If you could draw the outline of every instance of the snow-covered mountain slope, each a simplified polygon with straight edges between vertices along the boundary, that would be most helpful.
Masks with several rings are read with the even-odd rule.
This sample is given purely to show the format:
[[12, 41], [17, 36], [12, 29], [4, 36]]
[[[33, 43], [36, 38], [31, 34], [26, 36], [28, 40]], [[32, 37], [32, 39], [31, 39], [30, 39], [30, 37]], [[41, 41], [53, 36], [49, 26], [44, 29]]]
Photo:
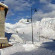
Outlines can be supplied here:
[[9, 23], [5, 23], [5, 32], [12, 33], [16, 33], [14, 32], [18, 29], [19, 30], [23, 28], [27, 27], [28, 24], [30, 24], [30, 19], [28, 23], [27, 20], [28, 19], [21, 19], [20, 21], [14, 24]]
[[[55, 18], [44, 18], [40, 21], [37, 21], [33, 23], [33, 33], [34, 41], [39, 41], [39, 37], [41, 37], [41, 41], [43, 38], [48, 39], [55, 39]], [[27, 20], [28, 19], [21, 19], [20, 21], [14, 24], [5, 23], [6, 27], [5, 25], [5, 31], [8, 33], [12, 33], [14, 34], [11, 34], [15, 36], [14, 38], [15, 38], [19, 37], [23, 40], [27, 41], [31, 41], [32, 39], [32, 33], [31, 35], [32, 32], [31, 23], [30, 19], [28, 23]], [[18, 36], [16, 37], [15, 35], [16, 35]]]

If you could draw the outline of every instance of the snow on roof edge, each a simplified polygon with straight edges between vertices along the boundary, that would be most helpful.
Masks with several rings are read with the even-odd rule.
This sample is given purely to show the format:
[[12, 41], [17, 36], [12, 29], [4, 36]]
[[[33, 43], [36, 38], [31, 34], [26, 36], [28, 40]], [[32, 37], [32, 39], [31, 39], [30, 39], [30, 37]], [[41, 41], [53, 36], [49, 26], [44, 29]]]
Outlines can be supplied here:
[[5, 6], [3, 7], [8, 8], [8, 6], [3, 3], [0, 2], [0, 5]]

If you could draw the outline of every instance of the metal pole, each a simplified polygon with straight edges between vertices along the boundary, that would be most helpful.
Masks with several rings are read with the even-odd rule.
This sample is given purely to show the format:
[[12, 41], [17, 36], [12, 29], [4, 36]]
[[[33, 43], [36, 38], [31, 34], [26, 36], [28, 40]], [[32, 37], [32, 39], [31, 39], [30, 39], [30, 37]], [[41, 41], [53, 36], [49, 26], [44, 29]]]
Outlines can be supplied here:
[[32, 15], [32, 7], [31, 10], [31, 22], [32, 34], [32, 45], [34, 43], [33, 36], [33, 26]]
[[40, 22], [39, 24], [39, 42], [40, 40]]

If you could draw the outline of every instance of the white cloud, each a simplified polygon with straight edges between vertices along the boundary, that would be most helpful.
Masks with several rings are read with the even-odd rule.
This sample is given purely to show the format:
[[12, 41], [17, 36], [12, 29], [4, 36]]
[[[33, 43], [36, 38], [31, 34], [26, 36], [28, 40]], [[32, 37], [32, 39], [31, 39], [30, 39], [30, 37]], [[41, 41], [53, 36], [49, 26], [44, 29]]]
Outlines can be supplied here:
[[55, 18], [55, 10], [54, 10], [50, 12], [45, 13], [41, 10], [40, 12], [40, 10], [34, 14], [33, 17], [33, 21], [37, 21], [42, 19], [43, 18]]
[[32, 4], [28, 2], [28, 0], [27, 1], [23, 0], [10, 0], [12, 1], [8, 0], [3, 1], [6, 2], [4, 3], [8, 5], [10, 9], [12, 9], [16, 11], [19, 11], [24, 10], [29, 8], [27, 7], [29, 7], [35, 2], [32, 2]]
[[[31, 7], [34, 4], [34, 2], [31, 3], [29, 3], [29, 0], [26, 1], [25, 0], [11, 0], [11, 1], [10, 0], [5, 0], [5, 4], [7, 4], [9, 6], [9, 13], [8, 13], [9, 15], [7, 16], [14, 15], [14, 13], [12, 12], [12, 9], [13, 11], [24, 11], [24, 10], [29, 10], [29, 7]], [[55, 14], [55, 4], [53, 4], [51, 3], [51, 0], [40, 0], [40, 2], [42, 2], [42, 3], [46, 3], [45, 5], [44, 4], [42, 8], [43, 10], [40, 9], [41, 11], [37, 11], [38, 12], [33, 15], [35, 20], [37, 19], [37, 20], [41, 20], [42, 18], [44, 18], [44, 17], [55, 17], [54, 15]], [[45, 13], [43, 11], [47, 11]], [[48, 11], [50, 11], [48, 12]], [[47, 8], [47, 9], [46, 8]], [[36, 18], [36, 19], [35, 18]]]
[[55, 10], [55, 4], [53, 4], [49, 3], [48, 6], [49, 7], [54, 10]]
[[27, 0], [10, 0], [12, 1], [8, 0], [4, 0], [4, 2], [7, 6], [8, 5], [9, 8], [8, 17], [16, 14], [14, 13], [17, 11], [23, 11], [31, 9], [29, 8], [34, 4], [34, 0], [32, 3], [29, 3], [29, 0], [25, 1]]
[[52, 1], [50, 0], [40, 0], [41, 3], [50, 3]]
[[51, 1], [53, 0], [40, 0], [40, 3], [44, 3], [46, 5], [43, 5], [42, 9], [40, 9], [35, 13], [34, 13], [33, 17], [33, 21], [41, 20], [43, 18], [49, 18], [47, 17], [54, 18], [55, 16], [55, 4], [52, 4]]

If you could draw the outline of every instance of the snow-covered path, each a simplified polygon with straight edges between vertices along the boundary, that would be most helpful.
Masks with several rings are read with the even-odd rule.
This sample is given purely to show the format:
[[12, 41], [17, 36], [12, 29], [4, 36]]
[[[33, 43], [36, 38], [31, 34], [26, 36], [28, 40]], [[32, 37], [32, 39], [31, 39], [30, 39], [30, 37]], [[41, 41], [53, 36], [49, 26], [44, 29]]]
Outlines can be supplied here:
[[38, 49], [36, 47], [36, 49], [29, 52], [17, 52], [14, 54], [11, 55], [55, 55], [55, 42], [46, 42], [42, 44]]

